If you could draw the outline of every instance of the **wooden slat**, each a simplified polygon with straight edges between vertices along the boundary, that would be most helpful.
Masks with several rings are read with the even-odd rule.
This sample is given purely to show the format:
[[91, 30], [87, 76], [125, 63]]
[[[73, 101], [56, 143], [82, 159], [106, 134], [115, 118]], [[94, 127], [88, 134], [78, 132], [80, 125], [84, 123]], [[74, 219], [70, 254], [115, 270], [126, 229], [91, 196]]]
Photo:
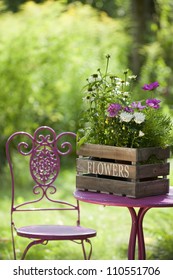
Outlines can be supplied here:
[[117, 177], [128, 178], [136, 178], [136, 166], [129, 165], [116, 163], [100, 161], [97, 161], [79, 158], [78, 160], [77, 158], [77, 173], [80, 174], [80, 173], [85, 174], [87, 173], [94, 174], [104, 175]]
[[93, 191], [98, 191], [102, 192], [111, 193], [119, 195], [128, 195], [134, 197], [135, 195], [135, 186], [133, 182], [126, 182], [115, 180], [99, 178], [95, 177], [83, 176], [77, 176], [76, 179], [76, 185], [77, 189]]
[[136, 198], [143, 197], [154, 195], [158, 195], [165, 194], [169, 192], [169, 180], [167, 179], [158, 179], [153, 181], [143, 182], [137, 183], [136, 190]]
[[164, 149], [163, 149], [159, 147], [152, 147], [154, 148], [150, 147], [152, 148], [141, 148], [137, 149], [138, 153], [137, 151], [137, 161], [144, 161], [148, 160], [151, 156], [155, 156], [156, 158], [160, 160], [164, 160], [170, 157], [170, 148], [168, 147]]
[[160, 176], [165, 176], [169, 175], [169, 171], [170, 165], [169, 163], [165, 163], [161, 164], [151, 164], [136, 166], [137, 169], [136, 174], [136, 179], [140, 179], [149, 178]]
[[165, 176], [169, 174], [169, 163], [157, 164], [137, 165], [132, 165], [113, 163], [112, 162], [98, 161], [90, 160], [86, 158], [80, 158], [78, 159], [77, 160], [77, 173], [80, 174], [95, 174], [111, 176], [118, 177], [136, 179], [148, 178], [160, 176]]
[[109, 146], [105, 145], [87, 144], [83, 144], [77, 152], [78, 155], [89, 156], [101, 158], [111, 159], [118, 160], [131, 161], [135, 161], [137, 160], [136, 149], [123, 148], [119, 147]]
[[137, 149], [133, 148], [117, 147], [104, 145], [88, 144], [83, 144], [77, 152], [78, 155], [89, 156], [101, 158], [114, 159], [116, 160], [129, 161], [135, 162], [148, 160], [150, 156], [154, 155], [159, 159], [163, 160], [169, 158], [170, 154], [170, 148], [168, 147], [164, 149], [159, 148], [161, 147], [147, 148], [141, 148]]
[[169, 192], [169, 180], [167, 179], [159, 179], [151, 181], [145, 182], [140, 182], [136, 183], [130, 182], [125, 182], [117, 180], [105, 179], [96, 177], [82, 176], [77, 176], [76, 179], [76, 188], [80, 190], [97, 191], [105, 193], [110, 193], [118, 195], [124, 195], [130, 197], [137, 198], [150, 196], [155, 195], [165, 194]]

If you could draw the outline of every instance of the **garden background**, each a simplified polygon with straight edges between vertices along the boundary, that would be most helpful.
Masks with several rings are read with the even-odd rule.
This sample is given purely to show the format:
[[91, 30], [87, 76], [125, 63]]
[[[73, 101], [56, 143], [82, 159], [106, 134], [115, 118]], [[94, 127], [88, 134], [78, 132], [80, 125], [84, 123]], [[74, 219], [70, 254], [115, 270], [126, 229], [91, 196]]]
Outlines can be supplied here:
[[[5, 142], [10, 134], [18, 130], [26, 130], [32, 133], [39, 125], [50, 125], [57, 131], [71, 131], [76, 132], [79, 126], [79, 118], [82, 107], [82, 96], [81, 89], [85, 85], [87, 77], [98, 69], [105, 66], [105, 55], [109, 53], [111, 57], [111, 63], [110, 67], [113, 73], [121, 74], [124, 69], [129, 68], [138, 76], [138, 82], [134, 92], [139, 96], [141, 92], [140, 88], [145, 83], [149, 83], [157, 80], [160, 84], [158, 89], [159, 97], [162, 101], [163, 110], [172, 117], [173, 111], [173, 6], [172, 0], [121, 0], [52, 1], [0, 0], [0, 176], [1, 180], [0, 191], [0, 259], [13, 259], [12, 254], [10, 224], [10, 179], [5, 154]], [[93, 241], [93, 254], [92, 259], [125, 259], [130, 228], [130, 217], [127, 209], [100, 206], [81, 203], [81, 213], [83, 225], [95, 228], [98, 232], [98, 236]], [[144, 221], [147, 255], [147, 259], [173, 259], [173, 209], [157, 209], [148, 211]], [[49, 244], [45, 247], [41, 246], [32, 248], [27, 257], [29, 259], [82, 259], [81, 250], [71, 243], [67, 246], [62, 242]], [[67, 186], [72, 184], [75, 189], [75, 153], [69, 162], [65, 162], [65, 167], [60, 176], [60, 184], [65, 182], [65, 189], [69, 190]], [[32, 194], [22, 186], [26, 184], [28, 179], [24, 171], [18, 178], [21, 188], [18, 194], [19, 201], [21, 192], [28, 192], [28, 198]], [[27, 241], [19, 241], [18, 245], [21, 249]], [[55, 217], [45, 216], [47, 220], [54, 222]], [[56, 222], [61, 222], [61, 216], [56, 218]], [[19, 175], [23, 166], [19, 163]], [[172, 171], [170, 177], [171, 184], [173, 184]], [[28, 221], [32, 222], [32, 217], [28, 217]], [[22, 253], [19, 248], [18, 254]]]

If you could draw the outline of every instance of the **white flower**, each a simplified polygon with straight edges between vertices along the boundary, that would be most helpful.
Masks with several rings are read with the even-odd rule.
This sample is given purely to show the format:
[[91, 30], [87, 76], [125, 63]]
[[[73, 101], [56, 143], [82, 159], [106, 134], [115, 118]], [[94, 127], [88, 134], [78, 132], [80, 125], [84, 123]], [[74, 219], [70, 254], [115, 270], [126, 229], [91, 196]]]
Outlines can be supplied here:
[[115, 77], [116, 82], [121, 82], [121, 79], [117, 77]]
[[124, 92], [123, 95], [124, 97], [128, 97], [129, 96], [129, 92]]
[[122, 93], [117, 86], [112, 92], [113, 92], [113, 94], [117, 95], [121, 95]]
[[145, 118], [145, 115], [144, 114], [139, 112], [135, 112], [134, 115], [134, 121], [138, 124], [142, 124], [140, 123], [144, 122]]
[[137, 75], [134, 75], [127, 77], [131, 80], [135, 80], [137, 77]]
[[89, 84], [90, 83], [93, 83], [97, 81], [101, 81], [102, 80], [101, 76], [97, 74], [95, 74], [91, 75], [88, 79]]
[[121, 112], [120, 116], [120, 120], [126, 122], [130, 122], [132, 120], [133, 116], [133, 115], [127, 112]]
[[121, 80], [117, 82], [116, 81], [116, 86], [118, 86], [118, 87], [122, 86], [122, 84]]
[[140, 129], [139, 133], [139, 137], [143, 137], [145, 135]]

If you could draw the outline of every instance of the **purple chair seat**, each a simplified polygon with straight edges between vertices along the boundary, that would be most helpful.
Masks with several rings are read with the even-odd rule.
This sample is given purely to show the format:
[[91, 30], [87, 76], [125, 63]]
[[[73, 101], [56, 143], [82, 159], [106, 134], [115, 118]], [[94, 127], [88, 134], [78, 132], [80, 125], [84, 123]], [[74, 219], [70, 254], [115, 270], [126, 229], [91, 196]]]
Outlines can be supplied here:
[[32, 226], [28, 226], [22, 227], [17, 229], [17, 234], [20, 236], [28, 238], [32, 238], [46, 240], [82, 240], [96, 236], [96, 232], [95, 230], [79, 226], [53, 225], [34, 225]]

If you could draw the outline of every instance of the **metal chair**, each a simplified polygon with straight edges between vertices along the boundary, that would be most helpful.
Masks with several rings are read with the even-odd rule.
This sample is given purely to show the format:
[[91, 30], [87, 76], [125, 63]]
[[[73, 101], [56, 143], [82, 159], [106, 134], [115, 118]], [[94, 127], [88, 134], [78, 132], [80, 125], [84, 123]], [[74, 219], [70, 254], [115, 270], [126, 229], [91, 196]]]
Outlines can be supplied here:
[[[65, 136], [76, 137], [75, 133], [69, 132], [64, 132], [58, 135], [55, 132], [52, 128], [45, 126], [41, 126], [35, 131], [33, 136], [26, 132], [16, 132], [11, 135], [7, 141], [6, 146], [6, 153], [11, 175], [12, 191], [11, 216], [11, 229], [14, 259], [16, 259], [15, 236], [15, 230], [18, 236], [31, 239], [30, 243], [28, 244], [23, 253], [21, 259], [24, 259], [29, 249], [33, 246], [39, 244], [46, 245], [49, 241], [62, 240], [70, 240], [82, 245], [82, 248], [84, 259], [90, 259], [92, 252], [92, 245], [90, 239], [91, 238], [96, 236], [96, 231], [92, 229], [80, 226], [80, 210], [78, 201], [74, 204], [65, 201], [61, 199], [54, 199], [55, 193], [57, 196], [57, 189], [54, 184], [59, 174], [60, 168], [60, 157], [70, 154], [72, 150], [72, 143], [68, 141], [62, 142]], [[77, 214], [77, 219], [75, 216], [75, 225], [40, 224], [23, 226], [17, 227], [14, 221], [17, 213], [25, 211], [27, 221], [28, 212], [47, 211], [47, 210], [52, 211], [57, 214], [57, 211], [64, 211], [62, 213], [72, 211]], [[19, 154], [21, 158], [28, 158], [29, 172], [31, 176], [33, 199], [20, 203], [15, 198], [17, 187], [16, 181], [15, 162], [11, 161], [16, 155], [13, 148], [17, 146], [17, 154]], [[87, 253], [85, 246], [85, 242], [90, 244], [89, 252]], [[21, 197], [23, 191], [23, 190], [19, 192]], [[41, 202], [44, 206], [40, 207]], [[15, 160], [19, 163], [20, 163], [20, 160]], [[60, 149], [58, 147], [60, 141]], [[35, 206], [39, 203], [39, 207]]]

